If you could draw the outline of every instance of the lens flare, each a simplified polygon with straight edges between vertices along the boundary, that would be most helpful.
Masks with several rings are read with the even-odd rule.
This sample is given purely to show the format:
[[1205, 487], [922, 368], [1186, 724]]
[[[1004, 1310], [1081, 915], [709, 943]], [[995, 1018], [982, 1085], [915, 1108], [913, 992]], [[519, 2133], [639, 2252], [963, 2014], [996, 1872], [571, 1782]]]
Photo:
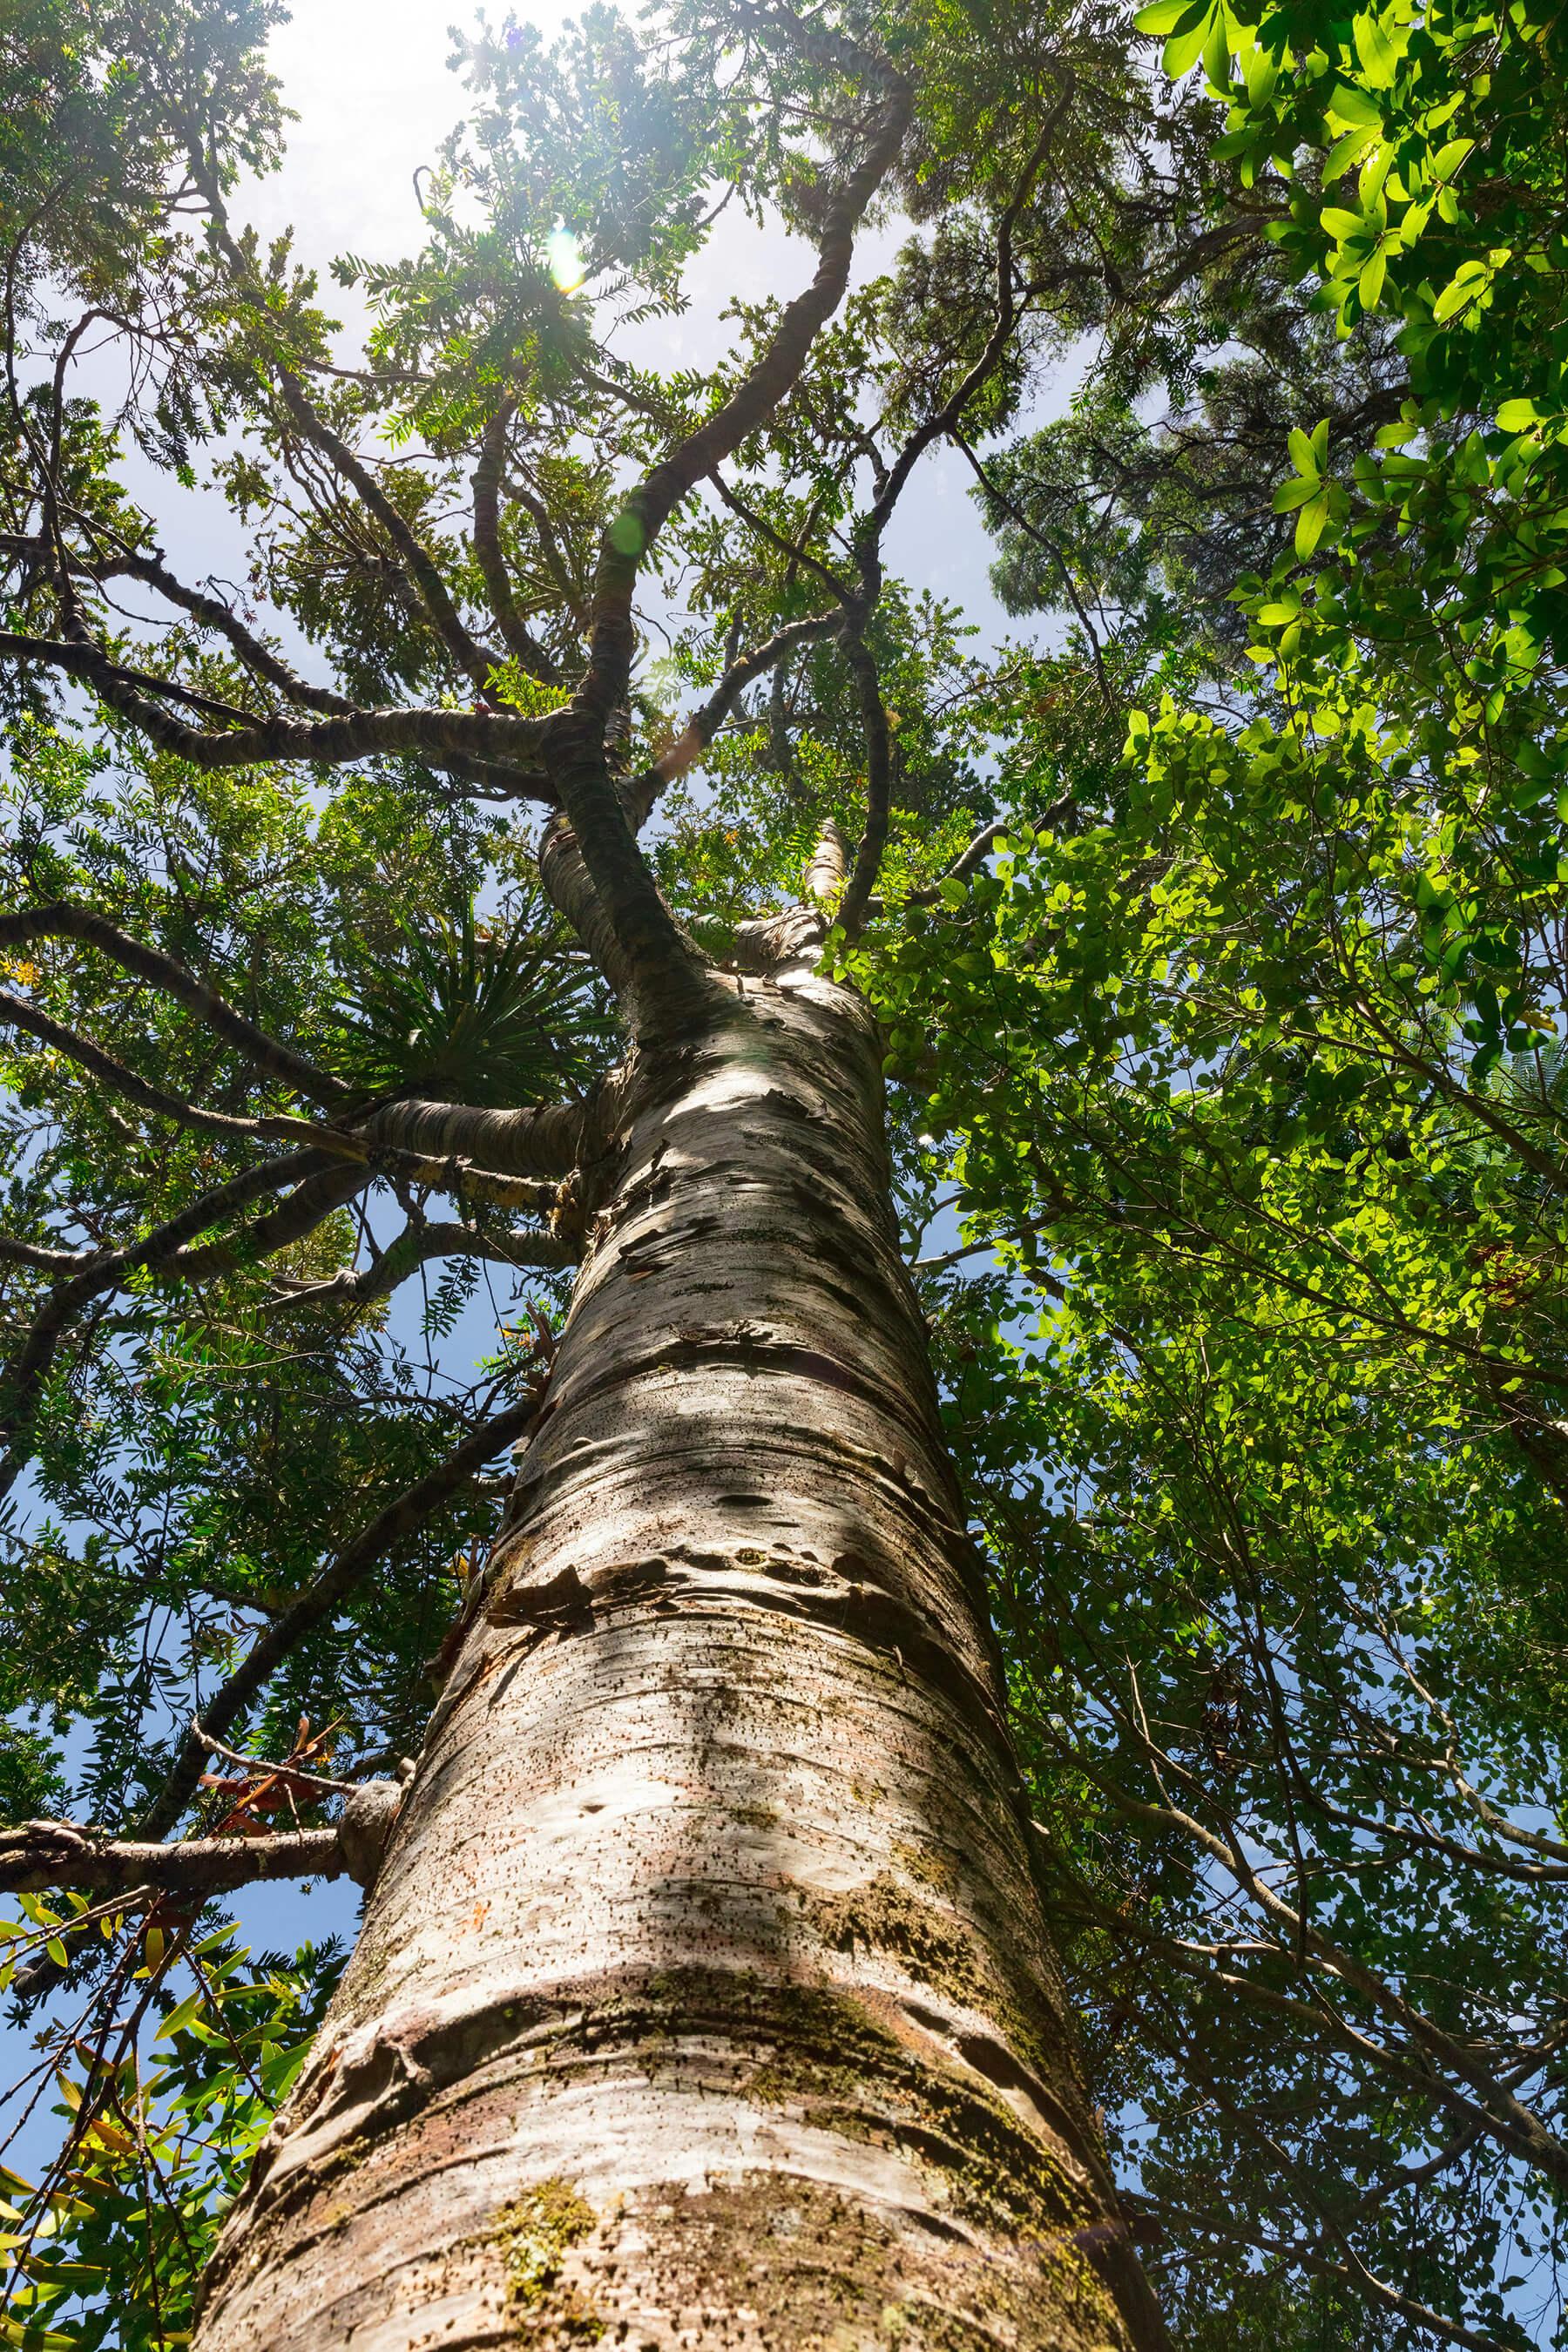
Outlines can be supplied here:
[[563, 292], [573, 291], [582, 283], [585, 273], [585, 265], [581, 247], [575, 235], [559, 221], [546, 240], [546, 258], [551, 276], [557, 288]]

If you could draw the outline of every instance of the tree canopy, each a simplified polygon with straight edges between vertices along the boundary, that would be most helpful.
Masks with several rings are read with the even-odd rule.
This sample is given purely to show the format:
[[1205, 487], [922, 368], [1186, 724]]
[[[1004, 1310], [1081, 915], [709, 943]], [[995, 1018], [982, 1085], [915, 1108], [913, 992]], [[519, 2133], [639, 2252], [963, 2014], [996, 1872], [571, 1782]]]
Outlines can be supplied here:
[[[60, 2102], [58, 2160], [8, 2183], [9, 2342], [152, 2347], [182, 2340], [202, 2256], [331, 1992], [338, 1951], [247, 1952], [209, 1854], [237, 1827], [315, 1838], [277, 1865], [342, 1869], [338, 1800], [414, 1748], [564, 1307], [583, 1224], [567, 1171], [593, 1150], [626, 1001], [679, 992], [684, 957], [734, 955], [806, 866], [837, 917], [827, 948], [884, 1024], [899, 1202], [1007, 1657], [1048, 1885], [1128, 2210], [1183, 2346], [1559, 2345], [1568, 1803], [1561, 1746], [1568, 1617], [1564, 953], [1563, 33], [1547, 11], [1160, 0], [1135, 19], [1095, 1], [881, 0], [820, 10], [682, 0], [638, 24], [595, 6], [553, 47], [512, 19], [459, 40], [468, 116], [421, 184], [416, 248], [395, 266], [344, 256], [330, 288], [244, 223], [246, 178], [278, 163], [285, 119], [264, 69], [267, 5], [29, 0], [0, 26], [8, 381], [0, 467], [5, 1181], [0, 1253], [6, 1473], [0, 1812], [190, 1848], [184, 1874], [103, 1894], [11, 1831], [7, 1990], [45, 2038], [19, 2105]], [[889, 528], [939, 446], [968, 465], [1013, 636], [980, 654], [970, 617], [889, 565]], [[721, 366], [657, 367], [639, 340], [737, 209], [770, 239], [780, 293], [737, 282]], [[147, 484], [161, 478], [226, 503], [249, 562], [241, 585], [186, 578]], [[1041, 379], [1071, 360], [1081, 380], [1066, 415], [1041, 421]]]

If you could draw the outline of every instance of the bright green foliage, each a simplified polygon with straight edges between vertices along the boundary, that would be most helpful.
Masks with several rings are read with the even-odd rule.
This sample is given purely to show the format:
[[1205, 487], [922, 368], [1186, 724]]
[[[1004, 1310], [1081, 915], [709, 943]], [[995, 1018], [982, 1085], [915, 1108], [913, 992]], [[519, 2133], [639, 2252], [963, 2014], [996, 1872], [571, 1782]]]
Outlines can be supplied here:
[[[187, 1920], [159, 1925], [140, 1921], [117, 1958], [128, 2028], [94, 2073], [92, 2104], [84, 2109], [82, 2084], [45, 2059], [37, 2071], [62, 2126], [68, 2158], [41, 2198], [27, 2180], [0, 2166], [0, 2241], [15, 2266], [4, 2339], [27, 2352], [66, 2352], [67, 2346], [132, 2352], [181, 2341], [193, 2292], [225, 2212], [301, 2064], [341, 1969], [342, 1952], [331, 1944], [254, 1960], [226, 1927], [199, 1936]], [[81, 1924], [111, 1944], [126, 1937], [125, 1915], [79, 1895], [56, 1905], [25, 1896], [22, 1919], [0, 1923], [0, 1934], [17, 1954], [47, 1943], [64, 1950], [55, 1929]]]
[[[1418, 886], [1423, 950], [1487, 1068], [1551, 1024], [1517, 955], [1516, 926], [1558, 886], [1564, 602], [1568, 464], [1552, 419], [1563, 412], [1562, 279], [1562, 28], [1520, 6], [1502, 14], [1396, 10], [1335, 22], [1285, 5], [1253, 19], [1205, 12], [1205, 71], [1230, 100], [1230, 127], [1219, 148], [1251, 189], [1293, 182], [1287, 213], [1269, 226], [1290, 268], [1321, 277], [1312, 307], [1334, 311], [1341, 337], [1402, 319], [1394, 350], [1405, 371], [1397, 414], [1371, 436], [1301, 420], [1288, 436], [1290, 467], [1272, 503], [1294, 520], [1292, 543], [1267, 580], [1243, 578], [1239, 601], [1286, 714], [1277, 747], [1255, 731], [1247, 745], [1257, 758], [1302, 761], [1352, 802], [1385, 774], [1398, 790], [1429, 788], [1447, 819], [1429, 858], [1401, 857], [1405, 887]], [[1166, 46], [1172, 70], [1192, 61], [1185, 17]], [[1305, 144], [1317, 171], [1298, 175], [1293, 160]], [[1164, 31], [1158, 7], [1139, 21]]]
[[[1228, 280], [1187, 310], [1167, 424], [1149, 421], [1150, 333], [1134, 309], [1073, 414], [986, 467], [1008, 601], [1106, 612], [1105, 669], [1134, 702], [1124, 747], [1092, 760], [1044, 707], [1015, 752], [1020, 814], [994, 868], [859, 961], [931, 1133], [952, 1132], [966, 1245], [936, 1284], [958, 1443], [993, 1553], [1079, 1997], [1185, 2342], [1560, 2344], [1565, 2139], [1559, 2056], [1568, 1852], [1562, 1661], [1568, 1627], [1568, 1082], [1564, 1078], [1563, 570], [1561, 27], [1531, 16], [1170, 5], [1138, 20], [1229, 105], [1213, 152], [1235, 177], [1214, 236]], [[995, 1252], [1005, 1275], [965, 1282], [955, 1264]]]
[[[1468, 2055], [1499, 2079], [1550, 2035], [1563, 1996], [1562, 1843], [1543, 1873], [1445, 1771], [1445, 1756], [1508, 1823], [1563, 1836], [1562, 1646], [1568, 1633], [1568, 1451], [1560, 1433], [1568, 1384], [1567, 1110], [1558, 1052], [1519, 1056], [1486, 1076], [1431, 982], [1415, 918], [1391, 920], [1390, 874], [1432, 855], [1426, 796], [1375, 794], [1355, 811], [1216, 738], [1198, 762], [1151, 764], [1114, 824], [1028, 837], [868, 968], [902, 1069], [925, 1068], [930, 1127], [955, 1129], [967, 1234], [992, 1241], [1015, 1286], [943, 1291], [957, 1439], [1004, 1580], [1020, 1713], [1035, 1746], [1102, 2068], [1143, 2118], [1127, 2145], [1164, 2225], [1199, 2250], [1340, 2252], [1330, 2234], [1404, 2155], [1422, 2158], [1462, 2123]], [[1478, 2155], [1415, 2191], [1374, 2199], [1354, 2254], [1411, 2302], [1507, 2329], [1484, 2283], [1496, 2265], [1534, 2273], [1551, 2212], [1477, 2132]], [[1401, 2082], [1411, 2029], [1367, 1987], [1388, 1988], [1454, 2042], [1426, 2089]], [[1304, 1966], [1292, 1917], [1267, 1908], [1261, 1885], [1351, 1962]], [[1550, 2140], [1559, 2097], [1541, 2058], [1524, 2074]], [[1531, 966], [1549, 984], [1555, 932], [1531, 940]], [[1409, 2238], [1441, 2231], [1446, 2251], [1411, 2257]], [[1212, 2293], [1212, 2252], [1191, 2280], [1196, 2305]]]

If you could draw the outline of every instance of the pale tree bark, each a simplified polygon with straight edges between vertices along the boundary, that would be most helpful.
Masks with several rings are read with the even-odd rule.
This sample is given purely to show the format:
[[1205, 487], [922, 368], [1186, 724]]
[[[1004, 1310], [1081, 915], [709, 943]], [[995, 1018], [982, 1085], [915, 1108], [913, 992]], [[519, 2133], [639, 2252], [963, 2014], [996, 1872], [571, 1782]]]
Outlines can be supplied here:
[[516, 2345], [1015, 2347], [1045, 2352], [1145, 2352], [1165, 2341], [1107, 2180], [1043, 1917], [983, 1580], [943, 1445], [921, 1318], [902, 1264], [889, 1192], [877, 1036], [864, 1003], [814, 971], [821, 926], [802, 924], [799, 952], [762, 975], [710, 974], [713, 1017], [640, 1046], [572, 1311], [494, 1557], [369, 1898], [363, 1932], [301, 2082], [267, 2141], [206, 2277], [197, 2352], [408, 2352]]

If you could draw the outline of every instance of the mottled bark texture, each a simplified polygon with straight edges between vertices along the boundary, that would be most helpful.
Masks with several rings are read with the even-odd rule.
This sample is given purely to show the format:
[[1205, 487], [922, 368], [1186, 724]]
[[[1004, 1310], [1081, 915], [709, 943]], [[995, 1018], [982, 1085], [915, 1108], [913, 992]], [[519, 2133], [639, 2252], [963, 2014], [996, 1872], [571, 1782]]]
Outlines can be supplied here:
[[369, 1902], [363, 1933], [302, 2083], [266, 2145], [208, 2275], [198, 2352], [401, 2352], [509, 2346], [1036, 2347], [1046, 2352], [1125, 2352], [1163, 2340], [1105, 2185], [1040, 1911], [984, 1589], [943, 1449], [921, 1318], [902, 1265], [889, 1197], [877, 1044], [866, 1008], [799, 959], [764, 978], [715, 978], [713, 1022], [640, 1056], [616, 1165], [487, 1589], [455, 1664]]

